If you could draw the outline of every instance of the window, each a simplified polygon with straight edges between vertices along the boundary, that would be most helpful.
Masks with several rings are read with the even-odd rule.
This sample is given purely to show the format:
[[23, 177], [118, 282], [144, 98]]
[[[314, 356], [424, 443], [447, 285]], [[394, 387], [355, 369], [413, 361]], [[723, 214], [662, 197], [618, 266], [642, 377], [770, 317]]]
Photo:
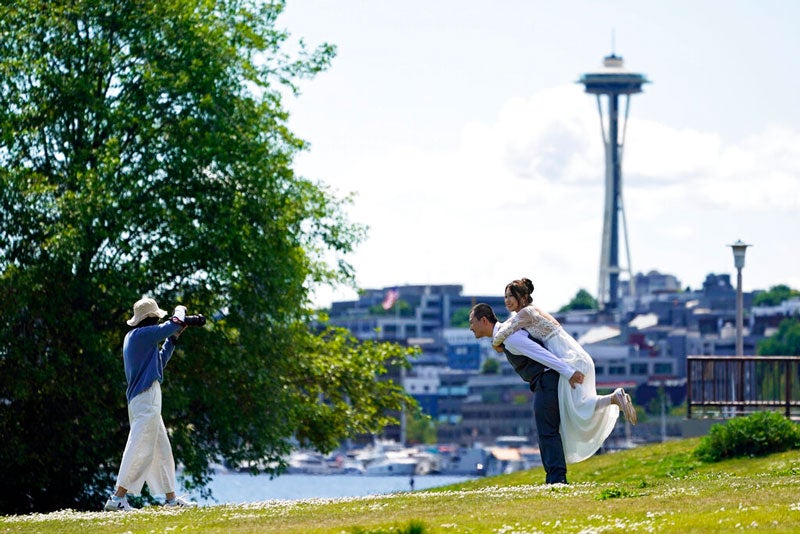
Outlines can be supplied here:
[[648, 367], [646, 363], [632, 363], [630, 366], [630, 374], [635, 375], [639, 375], [646, 376], [648, 373]]
[[673, 374], [672, 363], [656, 363], [654, 366], [654, 374], [663, 375], [668, 375]]

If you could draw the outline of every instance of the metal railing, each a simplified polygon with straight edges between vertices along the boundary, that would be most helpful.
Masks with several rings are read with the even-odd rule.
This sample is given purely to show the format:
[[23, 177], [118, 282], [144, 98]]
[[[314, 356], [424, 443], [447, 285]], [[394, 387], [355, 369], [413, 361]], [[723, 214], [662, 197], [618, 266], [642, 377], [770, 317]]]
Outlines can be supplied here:
[[800, 356], [687, 356], [687, 418], [729, 418], [765, 410], [781, 409], [787, 418], [800, 419]]

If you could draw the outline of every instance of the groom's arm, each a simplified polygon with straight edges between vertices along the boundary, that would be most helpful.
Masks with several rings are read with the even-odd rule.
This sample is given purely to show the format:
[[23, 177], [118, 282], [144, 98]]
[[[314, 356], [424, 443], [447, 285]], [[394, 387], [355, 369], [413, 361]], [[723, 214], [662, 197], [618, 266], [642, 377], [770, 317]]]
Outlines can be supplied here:
[[534, 360], [549, 368], [554, 370], [569, 380], [573, 376], [576, 370], [554, 355], [546, 349], [531, 339], [523, 331], [517, 331], [506, 338], [504, 344], [506, 349], [515, 354], [519, 354]]

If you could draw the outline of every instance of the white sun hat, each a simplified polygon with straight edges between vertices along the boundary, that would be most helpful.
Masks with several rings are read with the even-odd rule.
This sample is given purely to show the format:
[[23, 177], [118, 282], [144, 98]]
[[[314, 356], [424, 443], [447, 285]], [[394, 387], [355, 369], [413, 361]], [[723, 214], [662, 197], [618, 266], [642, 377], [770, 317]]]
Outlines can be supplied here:
[[167, 311], [160, 309], [155, 300], [151, 298], [142, 298], [134, 304], [133, 311], [134, 309], [134, 314], [132, 318], [127, 321], [127, 324], [131, 326], [135, 326], [144, 319], [148, 317], [154, 317], [163, 318], [167, 313]]

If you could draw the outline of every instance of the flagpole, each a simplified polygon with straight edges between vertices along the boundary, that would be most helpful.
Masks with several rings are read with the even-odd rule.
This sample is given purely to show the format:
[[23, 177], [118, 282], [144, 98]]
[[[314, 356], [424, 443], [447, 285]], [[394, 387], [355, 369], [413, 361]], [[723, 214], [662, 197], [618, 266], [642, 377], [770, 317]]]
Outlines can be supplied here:
[[[404, 448], [406, 444], [406, 410], [404, 404], [401, 409], [400, 434], [400, 443]], [[398, 303], [396, 300], [393, 305], [395, 306], [395, 318], [396, 322], [395, 326], [399, 341], [400, 325], [400, 312]], [[405, 366], [401, 364], [400, 369], [400, 376], [401, 386], [405, 392]]]

